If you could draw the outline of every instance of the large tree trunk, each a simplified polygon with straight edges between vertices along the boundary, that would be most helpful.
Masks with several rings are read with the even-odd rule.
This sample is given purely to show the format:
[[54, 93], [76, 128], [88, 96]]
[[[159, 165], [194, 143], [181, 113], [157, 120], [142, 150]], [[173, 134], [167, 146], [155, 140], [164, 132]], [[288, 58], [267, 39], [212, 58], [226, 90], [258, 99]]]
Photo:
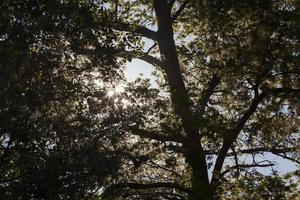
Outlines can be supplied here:
[[189, 199], [192, 200], [200, 199], [201, 200], [214, 200], [213, 195], [214, 191], [210, 184], [209, 185], [209, 181], [206, 163], [205, 156], [199, 141], [198, 144], [194, 142], [194, 144], [188, 144], [187, 152], [185, 156], [188, 163], [192, 170], [191, 185], [192, 183], [192, 193]]
[[193, 188], [193, 193], [189, 196], [189, 200], [216, 200], [218, 199], [213, 196], [213, 192], [208, 189], [210, 188], [206, 187], [200, 188], [201, 187], [199, 184], [197, 188]]
[[177, 53], [173, 36], [173, 32], [171, 12], [171, 5], [165, 0], [154, 0], [154, 5], [156, 14], [158, 21], [158, 37], [157, 39], [162, 61], [163, 65], [162, 67], [165, 72], [165, 77], [167, 82], [169, 86], [172, 103], [176, 113], [178, 114], [182, 121], [183, 127], [186, 132], [192, 133], [196, 133], [196, 128], [193, 124], [192, 113], [191, 113], [189, 97], [183, 81], [182, 74], [180, 67]]
[[212, 192], [208, 178], [207, 165], [205, 157], [198, 133], [198, 128], [195, 123], [195, 120], [192, 113], [190, 103], [189, 96], [183, 80], [182, 73], [180, 67], [173, 34], [171, 10], [172, 5], [166, 0], [154, 0], [154, 6], [158, 22], [158, 43], [166, 79], [170, 88], [170, 94], [175, 111], [182, 121], [182, 125], [188, 139], [188, 140], [184, 146], [186, 152], [185, 155], [186, 159], [192, 170], [192, 181], [191, 179], [193, 193], [190, 198], [192, 200], [212, 200]]

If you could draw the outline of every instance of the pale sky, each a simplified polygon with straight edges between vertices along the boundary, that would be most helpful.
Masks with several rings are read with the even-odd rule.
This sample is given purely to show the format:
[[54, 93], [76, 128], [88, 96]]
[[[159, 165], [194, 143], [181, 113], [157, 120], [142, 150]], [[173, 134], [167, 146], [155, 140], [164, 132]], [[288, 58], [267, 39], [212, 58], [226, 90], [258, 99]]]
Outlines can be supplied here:
[[[155, 82], [155, 78], [152, 74], [153, 70], [154, 70], [153, 66], [145, 62], [138, 59], [133, 59], [132, 62], [128, 63], [127, 66], [127, 70], [125, 71], [125, 75], [127, 79], [131, 81], [139, 77], [150, 79], [150, 82], [155, 88], [156, 84]], [[295, 163], [290, 161], [286, 159], [284, 159], [278, 156], [275, 156], [271, 153], [265, 153], [264, 156], [257, 157], [257, 158], [261, 158], [261, 160], [265, 160], [266, 159], [273, 161], [275, 161], [277, 165], [274, 168], [280, 173], [285, 173], [293, 171], [297, 169], [297, 167]], [[259, 168], [259, 171], [265, 174], [269, 174], [272, 172], [270, 168]], [[250, 161], [251, 157], [250, 155], [247, 159]]]
[[129, 80], [131, 81], [137, 78], [142, 76], [144, 78], [150, 79], [150, 83], [154, 86], [156, 85], [155, 81], [155, 77], [151, 74], [154, 70], [153, 66], [145, 62], [138, 59], [133, 59], [132, 62], [128, 63], [127, 65], [127, 69], [125, 72], [125, 77]]

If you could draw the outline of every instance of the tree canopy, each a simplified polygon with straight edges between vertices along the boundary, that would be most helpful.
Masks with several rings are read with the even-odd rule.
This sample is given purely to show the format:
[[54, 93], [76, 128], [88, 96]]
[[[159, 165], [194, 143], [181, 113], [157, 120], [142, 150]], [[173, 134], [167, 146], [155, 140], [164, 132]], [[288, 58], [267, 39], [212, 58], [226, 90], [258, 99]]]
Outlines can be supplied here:
[[[299, 167], [300, 97], [300, 47], [299, 43], [300, 23], [300, 3], [296, 0], [257, 0], [253, 1], [207, 0], [67, 0], [54, 1], [37, 0], [5, 0], [1, 2], [0, 35], [0, 197], [6, 199], [148, 199], [174, 200], [251, 199], [299, 199], [299, 169], [280, 174], [273, 158], [281, 157]], [[151, 85], [149, 80], [141, 78], [129, 82], [124, 75], [127, 64], [133, 59], [138, 59], [152, 65], [157, 86]], [[268, 174], [262, 171], [269, 168]]]

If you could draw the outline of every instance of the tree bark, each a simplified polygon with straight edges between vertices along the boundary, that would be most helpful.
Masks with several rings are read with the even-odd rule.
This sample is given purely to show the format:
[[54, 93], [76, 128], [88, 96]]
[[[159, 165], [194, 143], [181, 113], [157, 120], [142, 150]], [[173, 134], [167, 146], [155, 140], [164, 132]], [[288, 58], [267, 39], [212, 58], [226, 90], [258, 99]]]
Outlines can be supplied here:
[[155, 11], [158, 21], [158, 26], [157, 39], [164, 71], [165, 71], [165, 77], [168, 83], [170, 91], [172, 103], [176, 113], [178, 114], [182, 121], [183, 127], [187, 133], [192, 134], [196, 134], [196, 128], [193, 123], [192, 114], [190, 107], [190, 103], [189, 96], [184, 84], [177, 54], [174, 40], [173, 35], [172, 19], [171, 14], [171, 5], [165, 0], [154, 0]]
[[205, 154], [203, 150], [199, 140], [198, 139], [198, 143], [197, 140], [188, 144], [187, 151], [185, 155], [186, 159], [192, 170], [191, 185], [192, 183], [192, 192], [189, 198], [189, 200], [200, 200], [198, 199], [205, 200], [213, 200], [212, 196], [213, 192], [213, 191], [209, 183], [206, 160], [205, 159]]
[[165, 0], [154, 0], [154, 7], [158, 22], [158, 26], [157, 39], [166, 80], [169, 86], [172, 103], [176, 113], [181, 119], [183, 128], [186, 134], [187, 141], [184, 145], [186, 159], [192, 170], [192, 192], [190, 196], [191, 200], [207, 199], [212, 200], [212, 192], [209, 184], [206, 159], [200, 140], [198, 132], [199, 131], [192, 113], [190, 103], [189, 95], [185, 86], [180, 67], [178, 57], [174, 40], [174, 36], [172, 24], [173, 20], [171, 14], [172, 4]]

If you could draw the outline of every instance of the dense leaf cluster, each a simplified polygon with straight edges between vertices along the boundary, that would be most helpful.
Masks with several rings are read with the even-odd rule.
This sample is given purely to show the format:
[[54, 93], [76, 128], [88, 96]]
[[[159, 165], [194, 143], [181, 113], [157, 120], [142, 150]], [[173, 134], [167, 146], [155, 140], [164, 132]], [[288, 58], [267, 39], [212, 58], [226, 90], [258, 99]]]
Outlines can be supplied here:
[[[298, 172], [281, 175], [276, 169], [275, 158], [283, 158], [299, 166], [300, 96], [299, 39], [299, 5], [298, 1], [268, 0], [242, 1], [204, 0], [163, 0], [143, 1], [107, 0], [103, 1], [73, 0], [50, 1], [42, 0], [6, 1], [1, 2], [0, 45], [0, 196], [6, 199], [187, 199], [299, 199]], [[148, 80], [138, 78], [133, 81], [126, 81], [124, 74], [126, 62], [139, 59], [153, 65], [157, 86], [153, 87]], [[262, 169], [266, 169], [271, 172], [266, 175]]]

